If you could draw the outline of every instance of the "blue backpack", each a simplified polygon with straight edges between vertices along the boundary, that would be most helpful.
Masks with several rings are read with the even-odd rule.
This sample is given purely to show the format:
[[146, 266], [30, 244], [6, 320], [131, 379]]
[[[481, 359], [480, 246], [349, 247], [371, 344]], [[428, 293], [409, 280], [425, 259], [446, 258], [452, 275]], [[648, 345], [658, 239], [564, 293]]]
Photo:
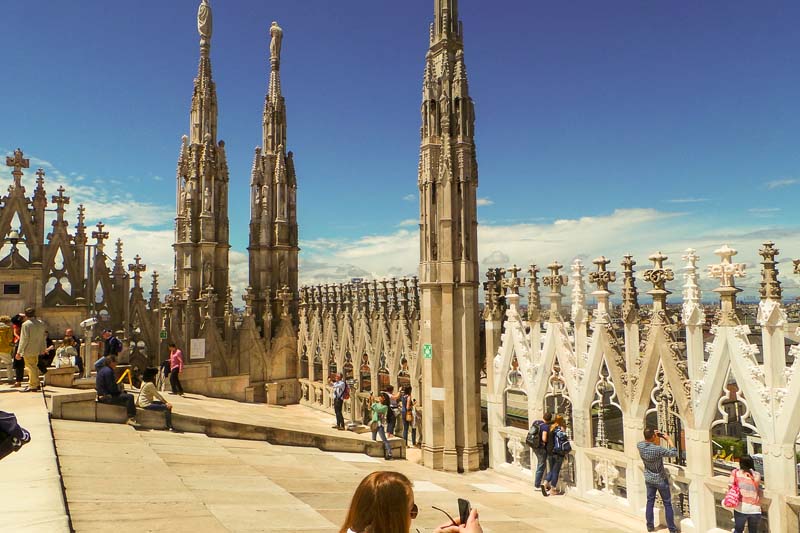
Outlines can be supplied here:
[[566, 433], [560, 428], [555, 430], [554, 435], [553, 449], [554, 453], [561, 455], [565, 455], [572, 451], [572, 447], [568, 437]]

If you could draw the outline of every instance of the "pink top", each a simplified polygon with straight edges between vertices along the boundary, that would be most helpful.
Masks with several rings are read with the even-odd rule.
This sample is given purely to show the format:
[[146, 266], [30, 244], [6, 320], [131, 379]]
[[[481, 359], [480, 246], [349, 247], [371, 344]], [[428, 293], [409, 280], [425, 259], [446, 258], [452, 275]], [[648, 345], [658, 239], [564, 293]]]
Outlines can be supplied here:
[[761, 492], [760, 486], [761, 476], [758, 471], [749, 472], [736, 469], [731, 472], [730, 483], [733, 485], [734, 475], [738, 484], [742, 499], [740, 504], [736, 510], [744, 514], [761, 514], [760, 500]]
[[176, 349], [175, 351], [170, 354], [170, 370], [178, 368], [180, 373], [183, 369], [183, 358], [182, 353], [180, 349]]

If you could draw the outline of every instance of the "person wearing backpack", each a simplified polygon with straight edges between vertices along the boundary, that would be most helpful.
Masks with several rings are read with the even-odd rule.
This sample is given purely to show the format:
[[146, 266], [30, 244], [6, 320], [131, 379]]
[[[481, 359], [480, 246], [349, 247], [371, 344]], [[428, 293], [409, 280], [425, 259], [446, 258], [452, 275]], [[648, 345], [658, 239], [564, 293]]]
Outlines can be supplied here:
[[541, 490], [541, 483], [547, 464], [547, 453], [545, 445], [546, 441], [546, 434], [549, 429], [552, 418], [552, 413], [546, 412], [541, 420], [534, 421], [526, 439], [526, 443], [532, 448], [537, 460], [537, 466], [534, 481], [534, 487]]
[[565, 426], [565, 422], [563, 416], [559, 414], [554, 418], [552, 423], [545, 433], [545, 448], [547, 457], [548, 469], [548, 473], [540, 487], [541, 492], [545, 497], [560, 494], [557, 488], [558, 481], [562, 464], [565, 456], [571, 451], [571, 445], [567, 436], [564, 430]]
[[743, 533], [746, 525], [749, 533], [758, 533], [761, 517], [761, 490], [760, 486], [761, 476], [755, 469], [753, 458], [748, 455], [743, 455], [739, 460], [740, 469], [734, 469], [731, 473], [729, 486], [737, 485], [740, 493], [740, 502], [733, 510], [735, 527], [733, 533]]

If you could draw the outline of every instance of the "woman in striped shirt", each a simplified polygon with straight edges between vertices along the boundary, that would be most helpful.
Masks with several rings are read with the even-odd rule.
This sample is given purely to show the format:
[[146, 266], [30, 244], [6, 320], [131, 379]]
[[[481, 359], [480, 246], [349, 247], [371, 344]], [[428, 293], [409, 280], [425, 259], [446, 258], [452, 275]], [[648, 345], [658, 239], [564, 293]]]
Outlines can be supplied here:
[[748, 455], [743, 455], [739, 460], [740, 468], [731, 472], [730, 484], [737, 483], [741, 494], [741, 501], [734, 511], [735, 533], [743, 533], [746, 524], [750, 533], [757, 533], [759, 529], [759, 524], [761, 517], [761, 509], [760, 505], [761, 493], [760, 483], [761, 479], [760, 473], [755, 470], [753, 458]]

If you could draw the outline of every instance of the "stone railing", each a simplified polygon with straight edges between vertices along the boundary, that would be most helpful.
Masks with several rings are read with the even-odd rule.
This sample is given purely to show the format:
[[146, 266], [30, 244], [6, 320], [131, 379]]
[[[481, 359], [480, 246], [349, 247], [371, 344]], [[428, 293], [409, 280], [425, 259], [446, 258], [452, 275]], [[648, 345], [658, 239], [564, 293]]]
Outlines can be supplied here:
[[[737, 302], [736, 280], [745, 276], [745, 265], [733, 261], [736, 251], [724, 245], [715, 251], [719, 259], [702, 269], [694, 249], [682, 254], [682, 299], [677, 303], [668, 302], [669, 286], [677, 276], [661, 252], [649, 256], [650, 265], [637, 273], [633, 256], [622, 257], [619, 273], [609, 267], [611, 261], [604, 257], [595, 259], [590, 273], [580, 260], [571, 265], [568, 277], [557, 262], [550, 264], [544, 276], [534, 264], [523, 279], [517, 267], [490, 270], [484, 287], [487, 365], [487, 402], [491, 467], [518, 477], [529, 477], [537, 462], [524, 444], [524, 428], [548, 411], [563, 415], [575, 450], [562, 469], [562, 487], [576, 497], [638, 516], [645, 503], [643, 471], [636, 446], [648, 425], [673, 437], [680, 454], [666, 465], [671, 474], [673, 504], [683, 532], [703, 532], [732, 529], [731, 514], [719, 506], [730, 472], [742, 454], [751, 453], [764, 477], [763, 521], [771, 532], [798, 531], [798, 435], [800, 431], [800, 379], [795, 378], [800, 352], [795, 338], [800, 305], [784, 302], [773, 242], [761, 247], [760, 302], [749, 306]], [[703, 301], [700, 284], [715, 284], [713, 302]], [[649, 301], [640, 304], [637, 283], [649, 283]], [[614, 284], [620, 285], [621, 302], [612, 300]], [[590, 309], [586, 298], [593, 298], [596, 304]], [[527, 310], [519, 303], [526, 298]]]

